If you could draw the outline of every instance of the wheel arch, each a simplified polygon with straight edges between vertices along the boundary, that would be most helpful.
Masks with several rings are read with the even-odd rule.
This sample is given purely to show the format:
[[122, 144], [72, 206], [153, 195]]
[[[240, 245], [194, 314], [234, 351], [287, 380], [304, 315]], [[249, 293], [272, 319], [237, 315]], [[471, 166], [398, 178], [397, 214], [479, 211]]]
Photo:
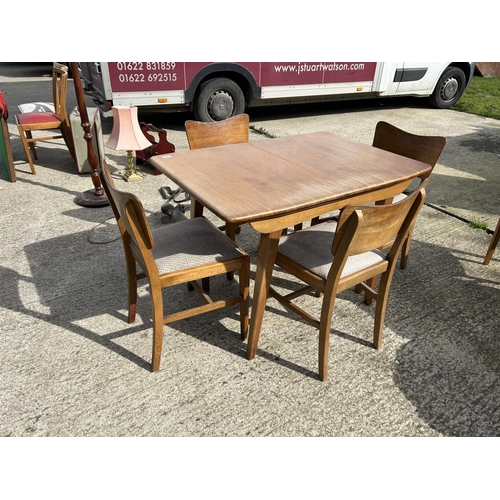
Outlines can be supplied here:
[[445, 109], [452, 107], [462, 96], [469, 84], [474, 73], [475, 63], [465, 62], [451, 62], [446, 66], [437, 79], [432, 93], [428, 98], [431, 105], [436, 108]]
[[448, 66], [445, 70], [451, 67], [455, 67], [459, 68], [464, 72], [466, 79], [466, 86], [468, 86], [474, 74], [475, 67], [475, 63], [473, 62], [450, 62]]
[[189, 86], [185, 92], [185, 98], [188, 103], [193, 103], [197, 92], [202, 83], [213, 78], [222, 77], [233, 80], [242, 90], [247, 104], [249, 99], [249, 92], [252, 92], [253, 96], [257, 98], [261, 98], [261, 89], [248, 69], [236, 63], [215, 63], [201, 69], [193, 78]]

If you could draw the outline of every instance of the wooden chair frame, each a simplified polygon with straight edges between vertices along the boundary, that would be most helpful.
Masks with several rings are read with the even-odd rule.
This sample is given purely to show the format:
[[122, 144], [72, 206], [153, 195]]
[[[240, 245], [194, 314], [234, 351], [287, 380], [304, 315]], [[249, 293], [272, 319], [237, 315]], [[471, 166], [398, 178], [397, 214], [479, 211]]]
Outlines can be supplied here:
[[[137, 284], [139, 279], [148, 278], [152, 302], [153, 330], [152, 371], [157, 371], [160, 366], [163, 336], [163, 325], [225, 307], [240, 303], [240, 332], [242, 340], [246, 339], [248, 333], [250, 260], [248, 254], [218, 230], [214, 231], [214, 237], [221, 239], [225, 245], [229, 244], [237, 250], [238, 256], [226, 259], [214, 259], [206, 264], [193, 266], [162, 274], [159, 270], [152, 252], [155, 244], [142, 204], [135, 195], [117, 189], [111, 176], [106, 162], [102, 159], [100, 177], [105, 191], [117, 221], [122, 238], [127, 269], [129, 310], [128, 315], [128, 323], [135, 322], [137, 303]], [[164, 316], [162, 289], [187, 282], [197, 291], [204, 301], [202, 305], [170, 314]], [[215, 301], [202, 289], [196, 281], [205, 278], [229, 272], [239, 272], [239, 295], [233, 296]], [[190, 219], [156, 229], [164, 235], [175, 234], [177, 224], [187, 224], [196, 225], [201, 219], [216, 229], [206, 218]], [[139, 275], [136, 270], [136, 262], [142, 271]]]
[[[384, 121], [379, 121], [376, 126], [372, 146], [380, 149], [419, 161], [427, 164], [434, 168], [446, 144], [446, 138], [439, 136], [429, 136], [412, 134]], [[405, 269], [407, 266], [411, 240], [413, 231], [411, 230], [404, 244], [401, 254], [400, 265], [401, 269]], [[376, 202], [378, 204], [390, 203], [394, 200], [389, 199]], [[405, 195], [401, 194], [393, 199], [397, 201], [402, 199]], [[310, 224], [316, 224], [320, 222], [320, 219], [314, 219]]]
[[[190, 149], [198, 149], [233, 144], [244, 143], [249, 141], [249, 116], [246, 114], [240, 114], [221, 121], [213, 122], [204, 122], [189, 120], [184, 123]], [[220, 229], [225, 230], [227, 235], [234, 241], [238, 230], [238, 226], [233, 224], [227, 224], [220, 227]]]
[[[434, 168], [446, 144], [446, 138], [439, 136], [429, 136], [412, 134], [383, 121], [377, 122], [372, 145], [377, 148], [407, 157], [427, 164]], [[407, 266], [411, 241], [413, 232], [413, 228], [411, 228], [402, 248], [400, 263], [400, 268], [404, 270]], [[401, 199], [399, 196], [396, 200]]]
[[[33, 159], [38, 160], [35, 147], [35, 143], [63, 138], [72, 157], [75, 158], [75, 150], [69, 121], [66, 109], [68, 67], [58, 63], [54, 63], [52, 74], [52, 88], [55, 113], [43, 112], [23, 113], [15, 115], [15, 118], [19, 133], [32, 173], [36, 175]], [[60, 130], [60, 134], [40, 137], [33, 137], [32, 131], [53, 130]], [[33, 156], [30, 153], [30, 149]]]
[[199, 149], [209, 147], [249, 142], [249, 116], [243, 113], [221, 121], [213, 122], [204, 122], [189, 120], [185, 122], [185, 127], [190, 149]]
[[[350, 205], [341, 210], [331, 249], [332, 257], [332, 264], [325, 279], [281, 253], [279, 246], [276, 261], [276, 265], [305, 282], [307, 286], [284, 296], [271, 287], [268, 294], [319, 330], [319, 376], [322, 381], [328, 378], [328, 356], [331, 324], [336, 295], [342, 291], [357, 285], [361, 287], [356, 291], [364, 291], [366, 304], [376, 299], [374, 334], [374, 345], [378, 350], [382, 344], [383, 328], [389, 292], [397, 259], [419, 212], [425, 201], [425, 188], [429, 179], [425, 179], [413, 193], [401, 201], [388, 205]], [[381, 260], [344, 277], [341, 276], [349, 257], [374, 250], [384, 246], [389, 241], [393, 242], [387, 254]], [[320, 319], [316, 318], [291, 301], [308, 292], [320, 292], [323, 301]], [[281, 238], [280, 246], [285, 243], [287, 238], [298, 238], [302, 230]], [[315, 231], [316, 225], [302, 231]], [[377, 290], [375, 284], [379, 275], [379, 284]]]

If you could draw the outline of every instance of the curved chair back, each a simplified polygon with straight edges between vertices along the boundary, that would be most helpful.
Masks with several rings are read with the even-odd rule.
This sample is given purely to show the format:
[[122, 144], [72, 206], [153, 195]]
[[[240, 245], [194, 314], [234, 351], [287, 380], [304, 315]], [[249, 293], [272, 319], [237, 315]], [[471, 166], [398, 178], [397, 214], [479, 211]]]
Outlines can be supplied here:
[[[351, 237], [347, 256], [355, 255], [384, 247], [390, 242], [394, 241], [392, 248], [398, 244], [398, 237], [402, 244], [413, 222], [425, 199], [425, 188], [428, 182], [428, 178], [421, 182], [420, 186], [410, 195], [399, 202], [388, 205], [348, 205], [341, 211], [331, 253], [336, 255], [352, 214], [357, 213], [356, 217], [360, 222], [355, 233]], [[406, 219], [409, 224], [404, 224]], [[418, 203], [415, 201], [419, 197]]]
[[[376, 127], [373, 140], [373, 146], [378, 148], [425, 163], [434, 168], [446, 144], [446, 138], [439, 136], [428, 136], [412, 134], [383, 121], [379, 121]], [[410, 230], [401, 255], [400, 268], [405, 269], [408, 262], [412, 231]], [[405, 196], [403, 193], [394, 199], [397, 201]]]
[[438, 160], [446, 144], [446, 138], [439, 136], [426, 136], [409, 133], [381, 120], [376, 127], [372, 146], [425, 163], [434, 167]]
[[128, 235], [134, 242], [141, 251], [146, 250], [151, 250], [154, 246], [154, 242], [150, 227], [145, 214], [143, 206], [139, 199], [131, 193], [121, 191], [117, 189], [111, 176], [109, 169], [104, 158], [101, 163], [101, 180], [111, 207], [119, 224], [122, 224]]
[[62, 121], [67, 120], [67, 113], [66, 109], [67, 93], [68, 67], [59, 63], [53, 63], [52, 78], [52, 82], [53, 100], [55, 113], [60, 115]]
[[215, 122], [204, 122], [189, 120], [184, 123], [190, 149], [195, 149], [248, 142], [249, 138], [249, 116], [246, 114], [240, 114], [224, 120]]

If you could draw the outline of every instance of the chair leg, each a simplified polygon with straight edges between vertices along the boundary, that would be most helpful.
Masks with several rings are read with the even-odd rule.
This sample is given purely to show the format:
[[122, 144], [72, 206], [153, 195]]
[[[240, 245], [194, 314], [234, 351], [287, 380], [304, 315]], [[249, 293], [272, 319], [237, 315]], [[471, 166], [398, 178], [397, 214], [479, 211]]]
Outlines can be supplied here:
[[134, 323], [136, 318], [137, 300], [137, 283], [138, 281], [136, 271], [136, 264], [135, 260], [129, 252], [125, 250], [125, 256], [127, 272], [128, 294], [128, 323], [130, 324]]
[[240, 320], [241, 338], [243, 341], [247, 339], [248, 334], [249, 322], [249, 257], [243, 267], [239, 271], [239, 290], [241, 295], [243, 299], [240, 305]]
[[61, 132], [63, 136], [63, 138], [70, 153], [73, 158], [76, 159], [76, 156], [74, 143], [71, 131], [69, 128], [63, 125], [61, 128]]
[[335, 294], [332, 298], [332, 291], [325, 292], [325, 294], [323, 299], [319, 331], [319, 377], [321, 381], [326, 381], [328, 377], [328, 366], [329, 348], [331, 325], [335, 300]]
[[136, 318], [137, 302], [137, 279], [136, 277], [133, 279], [129, 279], [128, 288], [129, 307], [128, 314], [128, 323], [130, 324], [134, 323]]
[[374, 339], [373, 344], [376, 349], [380, 349], [382, 346], [382, 342], [384, 323], [386, 308], [386, 303], [383, 301], [377, 301], [376, 306], [375, 320], [374, 333]]
[[204, 278], [202, 278], [202, 287], [203, 291], [208, 293], [210, 290], [210, 278], [208, 277]]
[[38, 161], [36, 149], [35, 142], [33, 139], [32, 132], [27, 130], [26, 135], [29, 140], [28, 143], [33, 155], [33, 158]]
[[490, 262], [495, 250], [500, 238], [500, 219], [499, 219], [494, 233], [487, 252], [483, 263], [484, 265], [488, 265]]
[[[208, 277], [204, 277], [206, 278], [202, 278], [202, 287], [203, 291], [207, 293], [210, 292], [210, 278]], [[188, 291], [194, 291], [194, 286], [189, 282], [186, 284]]]
[[[33, 162], [32, 155], [37, 160], [36, 154], [35, 147], [33, 142], [28, 143], [27, 138], [32, 139], [31, 131], [26, 131], [26, 135], [22, 128], [18, 127], [19, 134], [29, 163], [32, 174], [35, 175], [36, 173]], [[29, 152], [31, 148], [32, 154]]]
[[[378, 275], [366, 280], [366, 285], [370, 287], [373, 290], [375, 290]], [[373, 300], [373, 296], [368, 294], [365, 291], [364, 302], [367, 306], [371, 304]]]
[[384, 324], [391, 279], [392, 278], [382, 275], [377, 295], [375, 311], [374, 334], [374, 347], [379, 350], [382, 346], [382, 341]]
[[412, 234], [410, 231], [403, 245], [400, 258], [400, 268], [404, 270], [407, 266], [409, 253]]
[[159, 370], [162, 350], [163, 332], [163, 321], [164, 317], [163, 304], [162, 291], [159, 285], [150, 283], [152, 305], [153, 327], [153, 338], [152, 361], [152, 372]]

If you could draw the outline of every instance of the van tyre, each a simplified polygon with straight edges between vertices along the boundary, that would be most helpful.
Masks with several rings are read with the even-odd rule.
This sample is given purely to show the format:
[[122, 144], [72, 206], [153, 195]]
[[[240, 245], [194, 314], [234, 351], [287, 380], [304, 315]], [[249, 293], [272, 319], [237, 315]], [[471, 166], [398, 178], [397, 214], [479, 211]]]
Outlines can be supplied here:
[[466, 86], [466, 78], [464, 73], [460, 68], [454, 67], [450, 67], [444, 71], [437, 84], [432, 95], [429, 98], [430, 102], [434, 107], [444, 109], [452, 106], [461, 98]]
[[193, 109], [193, 113], [196, 120], [205, 122], [220, 121], [235, 115], [242, 114], [245, 109], [245, 98], [242, 90], [234, 81], [227, 78], [213, 78], [201, 84], [194, 103]]

